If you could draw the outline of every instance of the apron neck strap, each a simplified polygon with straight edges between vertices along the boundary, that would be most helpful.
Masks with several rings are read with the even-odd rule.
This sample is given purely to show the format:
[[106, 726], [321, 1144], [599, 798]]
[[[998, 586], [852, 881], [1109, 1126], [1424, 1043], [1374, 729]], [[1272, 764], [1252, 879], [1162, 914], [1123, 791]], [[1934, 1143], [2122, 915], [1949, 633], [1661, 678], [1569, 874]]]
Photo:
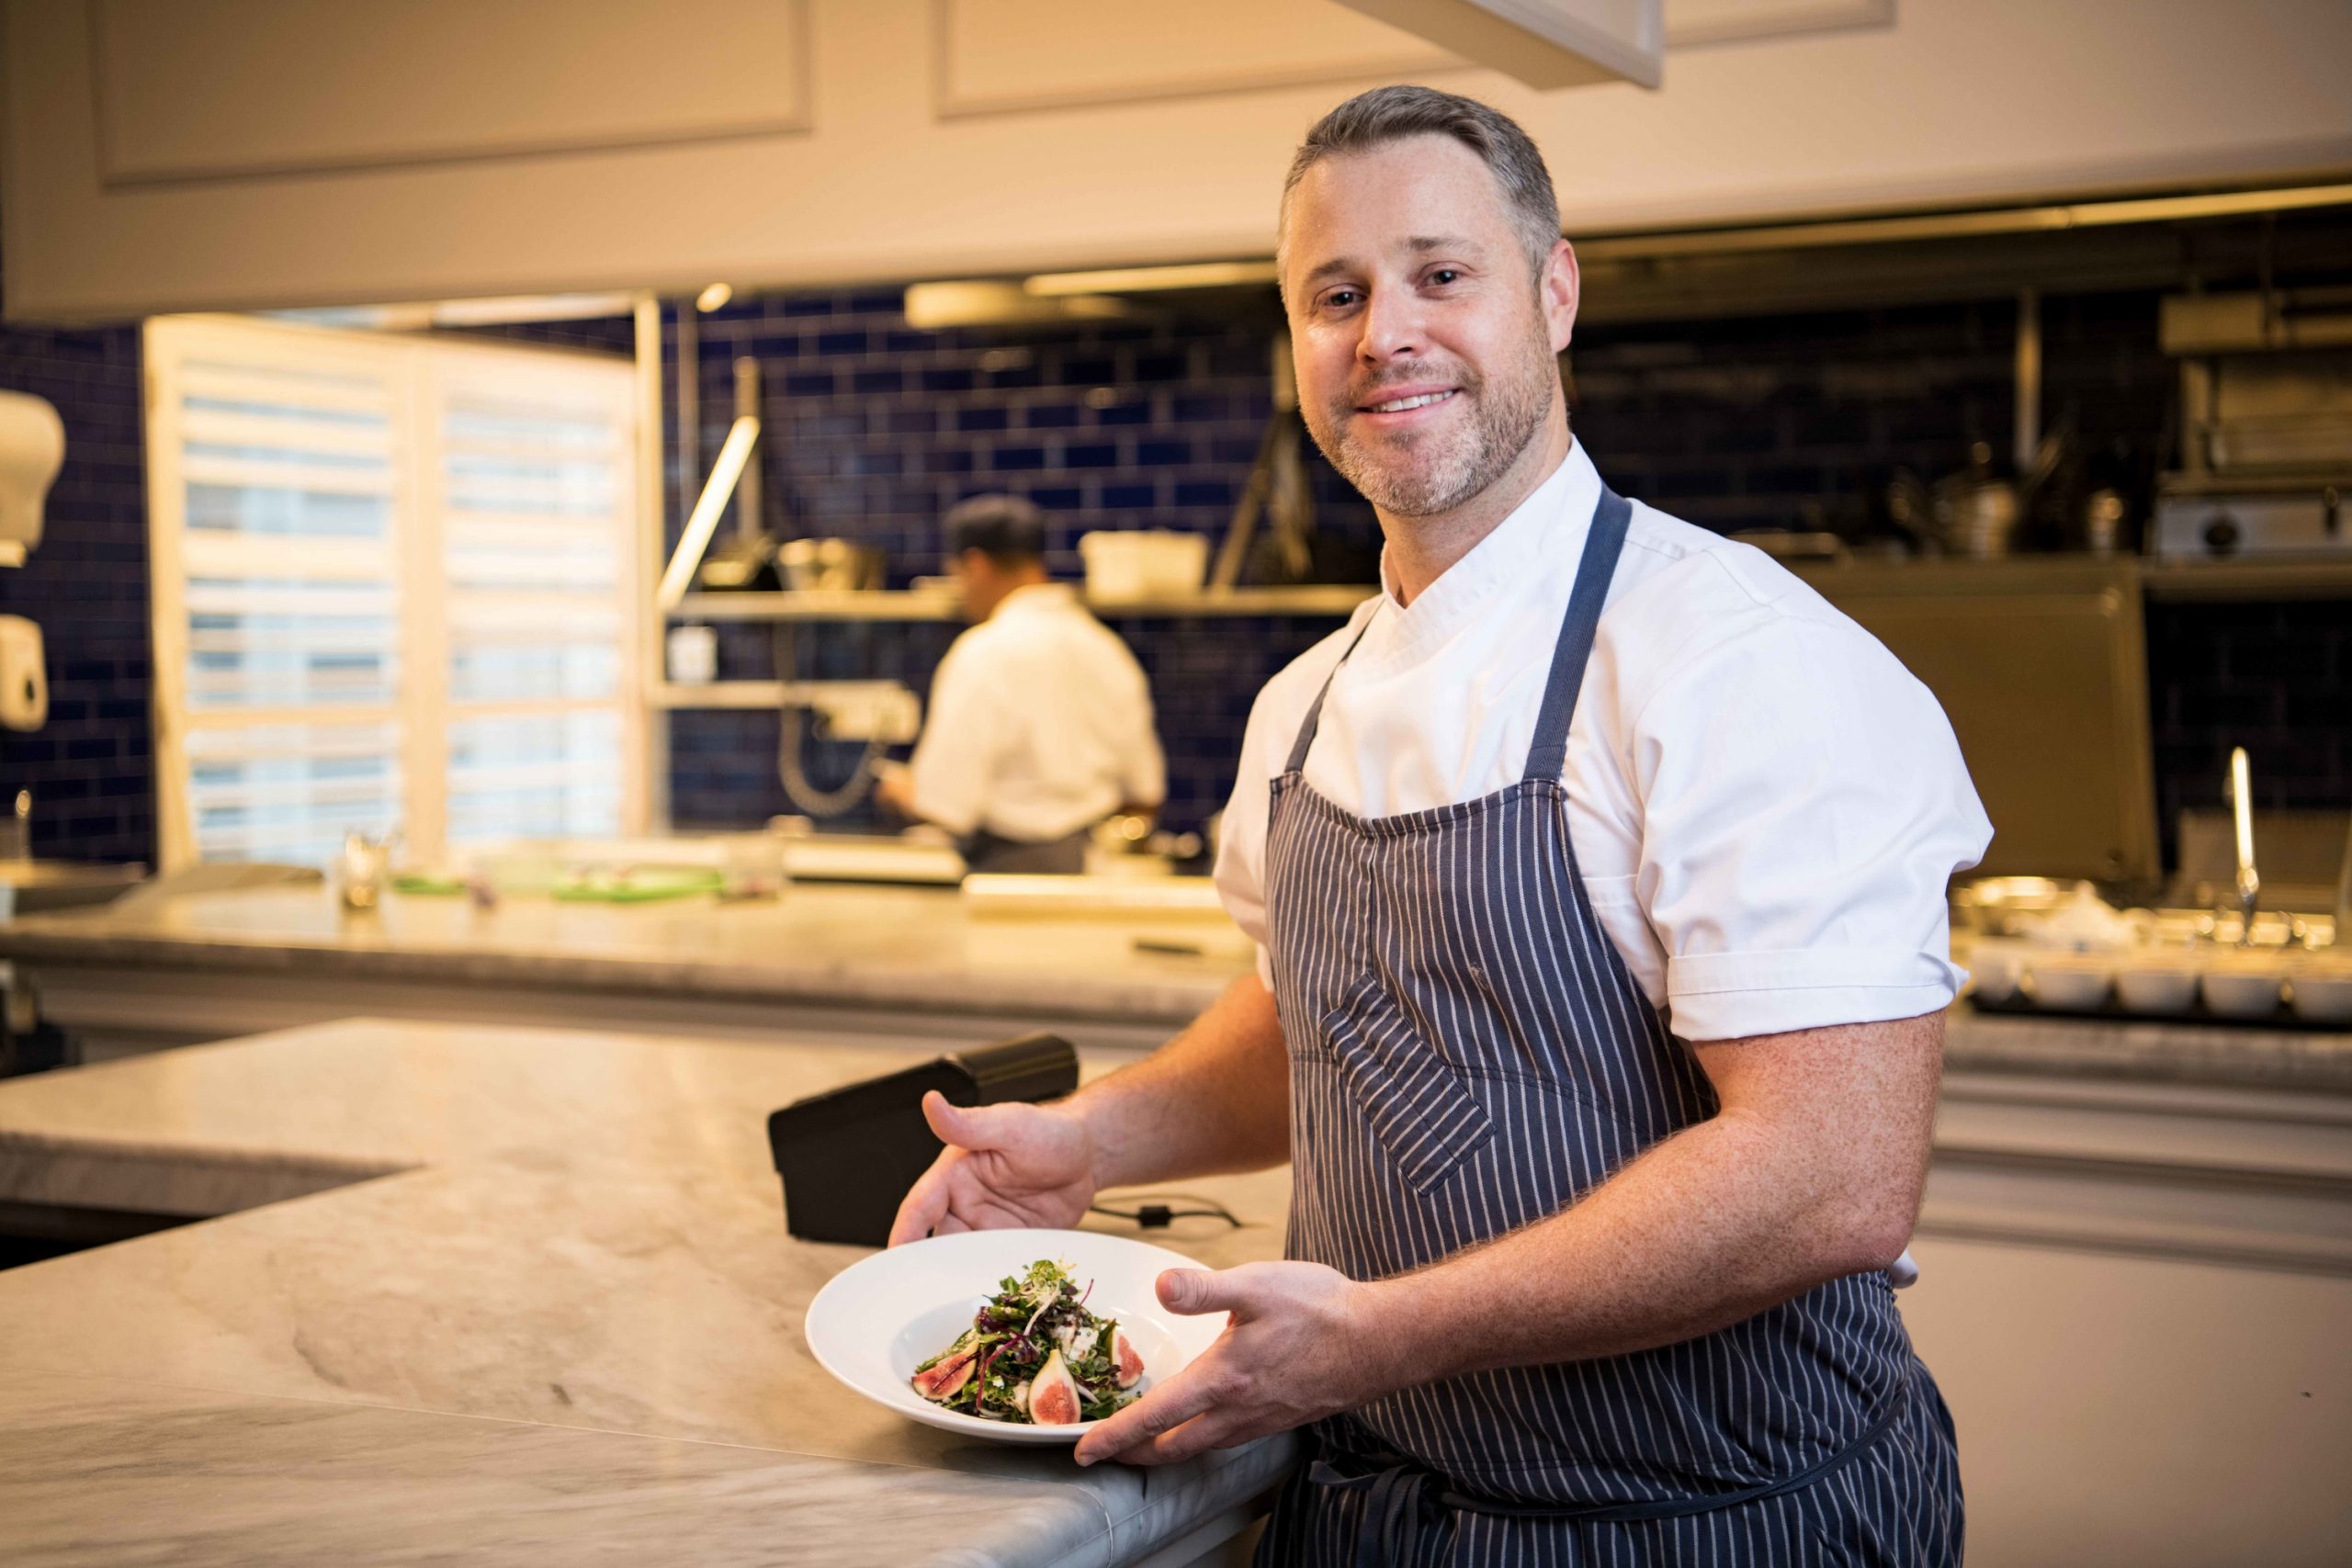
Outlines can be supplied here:
[[[1603, 484], [1558, 638], [1524, 775], [1529, 778], [1557, 778], [1564, 769], [1566, 736], [1600, 616], [1630, 522], [1631, 503]], [[1283, 770], [1286, 774], [1302, 771], [1319, 726], [1319, 716], [1336, 676], [1369, 628], [1373, 616], [1367, 616], [1318, 692], [1302, 723]]]
[[1603, 484], [1589, 527], [1587, 541], [1564, 618], [1532, 741], [1524, 777], [1531, 780], [1559, 778], [1564, 770], [1568, 730], [1611, 579], [1628, 531], [1632, 503]]
[[1302, 771], [1319, 725], [1319, 716], [1339, 668], [1344, 665], [1363, 638], [1378, 609], [1377, 605], [1347, 645], [1332, 671], [1317, 693], [1302, 724], [1283, 770], [1285, 775]]

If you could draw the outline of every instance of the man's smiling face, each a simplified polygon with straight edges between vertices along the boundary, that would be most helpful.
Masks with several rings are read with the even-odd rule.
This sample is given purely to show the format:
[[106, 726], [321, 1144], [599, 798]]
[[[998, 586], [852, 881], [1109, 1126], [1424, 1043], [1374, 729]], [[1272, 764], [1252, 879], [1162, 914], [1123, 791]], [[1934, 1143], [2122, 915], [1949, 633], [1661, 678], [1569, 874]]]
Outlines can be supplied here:
[[[1449, 136], [1421, 135], [1323, 159], [1308, 169], [1285, 203], [1281, 263], [1302, 412], [1317, 444], [1342, 474], [1386, 515], [1420, 518], [1451, 512], [1491, 487], [1528, 450], [1561, 394], [1555, 355], [1566, 343], [1575, 306], [1574, 264], [1558, 246], [1539, 273], [1499, 186], [1477, 154]], [[1566, 265], [1566, 291], [1549, 281]]]

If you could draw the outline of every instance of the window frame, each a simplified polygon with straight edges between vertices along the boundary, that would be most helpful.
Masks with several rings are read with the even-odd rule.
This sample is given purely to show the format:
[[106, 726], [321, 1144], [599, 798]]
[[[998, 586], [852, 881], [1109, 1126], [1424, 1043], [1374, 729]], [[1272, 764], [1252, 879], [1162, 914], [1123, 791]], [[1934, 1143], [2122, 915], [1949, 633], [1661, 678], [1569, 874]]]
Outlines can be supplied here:
[[[198, 860], [188, 739], [196, 730], [356, 719], [392, 723], [404, 855], [424, 864], [446, 858], [450, 793], [448, 733], [452, 723], [500, 714], [532, 716], [615, 710], [619, 724], [618, 833], [643, 835], [650, 814], [652, 722], [645, 699], [647, 640], [639, 631], [647, 593], [641, 378], [632, 358], [586, 350], [429, 336], [410, 337], [230, 316], [151, 317], [142, 328], [153, 680], [151, 708], [156, 783], [159, 869], [169, 872]], [[394, 683], [388, 703], [353, 707], [248, 705], [198, 712], [188, 705], [187, 499], [182, 397], [186, 362], [209, 355], [262, 367], [356, 371], [380, 378], [388, 388], [393, 528], [388, 562], [396, 607]], [[456, 389], [549, 377], [612, 422], [615, 682], [608, 697], [471, 701], [452, 698], [446, 543], [449, 527], [441, 418]]]

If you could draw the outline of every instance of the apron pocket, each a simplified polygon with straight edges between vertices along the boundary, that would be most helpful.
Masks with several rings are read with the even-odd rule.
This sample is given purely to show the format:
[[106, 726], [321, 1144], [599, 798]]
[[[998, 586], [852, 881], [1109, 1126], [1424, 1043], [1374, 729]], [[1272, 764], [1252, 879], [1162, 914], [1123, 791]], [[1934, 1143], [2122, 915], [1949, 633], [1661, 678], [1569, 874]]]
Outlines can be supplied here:
[[1467, 1159], [1493, 1140], [1494, 1129], [1486, 1109], [1453, 1067], [1423, 1040], [1388, 999], [1376, 976], [1366, 976], [1347, 999], [1324, 1019], [1322, 1031], [1373, 1133], [1415, 1191], [1427, 1193], [1442, 1184]]

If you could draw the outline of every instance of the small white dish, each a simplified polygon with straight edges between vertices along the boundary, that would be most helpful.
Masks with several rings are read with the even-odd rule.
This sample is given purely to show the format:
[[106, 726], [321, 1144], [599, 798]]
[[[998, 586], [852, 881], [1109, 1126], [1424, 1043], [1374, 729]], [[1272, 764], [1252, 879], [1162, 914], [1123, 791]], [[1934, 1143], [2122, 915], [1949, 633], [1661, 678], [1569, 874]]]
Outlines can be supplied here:
[[2103, 1007], [2111, 987], [2112, 976], [2103, 964], [2047, 959], [2035, 961], [2028, 969], [2026, 986], [2036, 1006], [2052, 1010], [2089, 1011]]
[[2291, 975], [2289, 981], [2290, 1002], [2297, 1016], [2310, 1021], [2332, 1023], [2352, 1023], [2352, 967], [2327, 972], [2299, 970]]
[[820, 1365], [851, 1390], [918, 1422], [975, 1438], [1020, 1444], [1070, 1444], [1098, 1422], [1043, 1427], [993, 1421], [944, 1409], [917, 1394], [909, 1382], [917, 1365], [952, 1344], [1002, 1279], [1023, 1275], [1039, 1258], [1060, 1260], [1091, 1287], [1089, 1311], [1117, 1320], [1145, 1359], [1145, 1391], [1180, 1371], [1216, 1341], [1227, 1325], [1224, 1312], [1189, 1317], [1168, 1313], [1159, 1303], [1154, 1285], [1161, 1271], [1204, 1267], [1173, 1251], [1122, 1236], [1080, 1231], [989, 1230], [937, 1236], [876, 1253], [853, 1264], [821, 1288], [810, 1303], [803, 1327], [808, 1346]]
[[2211, 968], [2201, 977], [2200, 987], [2207, 1009], [2217, 1016], [2245, 1020], [2267, 1018], [2278, 1010], [2282, 978], [2277, 971], [2252, 967]]
[[2192, 966], [2147, 966], [2120, 970], [2114, 980], [2120, 1004], [2131, 1012], [2153, 1015], [2175, 1015], [2188, 1012], [2196, 1001], [2199, 976]]
[[1968, 968], [1971, 993], [1982, 1001], [1997, 1004], [2008, 1002], [2017, 995], [2023, 968], [2018, 955], [2013, 949], [1994, 946], [1989, 941], [1980, 941], [1970, 956]]

